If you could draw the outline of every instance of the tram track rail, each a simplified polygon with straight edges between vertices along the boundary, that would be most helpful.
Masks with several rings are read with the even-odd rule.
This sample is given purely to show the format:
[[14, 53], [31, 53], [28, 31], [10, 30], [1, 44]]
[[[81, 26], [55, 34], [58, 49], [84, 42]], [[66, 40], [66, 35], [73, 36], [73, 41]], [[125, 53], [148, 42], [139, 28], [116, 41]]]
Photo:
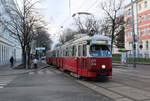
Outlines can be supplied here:
[[77, 82], [95, 91], [98, 93], [99, 93], [105, 96], [114, 100], [115, 101], [123, 100], [123, 99], [127, 101], [136, 101], [136, 99], [131, 98], [127, 96], [121, 94], [110, 89], [99, 85], [93, 82], [89, 82], [85, 81], [77, 80]]

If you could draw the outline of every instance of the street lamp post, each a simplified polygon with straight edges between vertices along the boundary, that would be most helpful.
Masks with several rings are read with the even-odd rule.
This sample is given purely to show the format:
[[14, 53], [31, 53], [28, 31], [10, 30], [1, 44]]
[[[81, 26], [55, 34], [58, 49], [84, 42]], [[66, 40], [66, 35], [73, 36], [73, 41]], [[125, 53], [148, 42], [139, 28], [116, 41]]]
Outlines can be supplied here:
[[132, 30], [133, 44], [132, 43], [133, 51], [133, 67], [136, 67], [136, 48], [135, 37], [134, 24], [134, 13], [133, 4], [133, 0], [131, 0], [132, 12]]

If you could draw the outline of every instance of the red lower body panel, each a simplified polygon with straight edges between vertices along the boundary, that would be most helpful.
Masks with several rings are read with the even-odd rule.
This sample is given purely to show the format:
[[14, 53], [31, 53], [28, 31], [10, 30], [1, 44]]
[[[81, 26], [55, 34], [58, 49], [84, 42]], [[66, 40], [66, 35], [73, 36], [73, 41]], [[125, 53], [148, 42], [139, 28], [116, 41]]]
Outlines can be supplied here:
[[[103, 75], [108, 76], [112, 76], [112, 59], [110, 57], [104, 58], [84, 57], [85, 58], [69, 57], [62, 57], [58, 58], [47, 58], [47, 63], [50, 64], [54, 65], [58, 67], [63, 68], [63, 69], [74, 73], [85, 77], [95, 77]], [[102, 65], [105, 65], [105, 68], [102, 68]]]

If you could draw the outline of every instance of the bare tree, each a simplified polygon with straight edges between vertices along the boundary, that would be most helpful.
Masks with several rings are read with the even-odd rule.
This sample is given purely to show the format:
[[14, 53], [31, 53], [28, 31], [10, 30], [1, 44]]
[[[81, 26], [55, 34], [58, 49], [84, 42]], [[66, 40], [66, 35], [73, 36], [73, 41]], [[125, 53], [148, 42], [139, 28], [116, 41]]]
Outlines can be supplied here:
[[120, 30], [118, 33], [115, 34], [117, 34], [115, 38], [114, 43], [118, 48], [124, 48], [125, 46], [125, 31], [124, 33], [125, 29], [123, 25], [122, 27], [121, 25]]
[[[33, 37], [36, 33], [34, 31], [34, 26], [39, 23], [39, 22], [41, 18], [37, 18], [35, 7], [35, 4], [39, 1], [31, 0], [19, 0], [21, 3], [21, 5], [18, 4], [17, 0], [12, 0], [12, 2], [8, 2], [7, 0], [1, 0], [3, 7], [5, 11], [5, 13], [0, 17], [2, 18], [0, 22], [2, 23], [6, 30], [10, 32], [11, 34], [16, 36], [19, 41], [22, 48], [22, 61], [24, 65], [28, 62], [26, 62], [27, 53], [29, 58], [31, 47], [31, 43], [33, 39]], [[28, 60], [29, 62], [29, 59]]]
[[46, 51], [51, 49], [52, 41], [50, 37], [50, 35], [46, 29], [43, 27], [39, 27], [41, 28], [36, 28], [36, 36], [34, 38], [36, 48], [37, 47], [45, 47], [45, 53]]
[[59, 41], [62, 43], [66, 42], [74, 38], [74, 35], [78, 32], [72, 31], [74, 30], [67, 28], [69, 29], [65, 29], [63, 32], [63, 35], [60, 36]]
[[94, 29], [97, 33], [99, 31], [100, 25], [100, 21], [96, 19], [92, 16], [84, 16], [84, 18], [82, 18], [79, 16], [75, 18], [74, 17], [76, 28], [77, 26], [77, 32], [82, 33], [89, 33], [91, 29]]
[[115, 32], [118, 27], [119, 29], [120, 23], [118, 21], [118, 17], [120, 14], [121, 9], [123, 1], [124, 0], [109, 0], [102, 2], [101, 7], [106, 14], [106, 19], [108, 24], [106, 25], [109, 25], [105, 27], [108, 28], [109, 27], [111, 35], [111, 40], [112, 38], [111, 43], [111, 51], [113, 48], [113, 44], [115, 37]]

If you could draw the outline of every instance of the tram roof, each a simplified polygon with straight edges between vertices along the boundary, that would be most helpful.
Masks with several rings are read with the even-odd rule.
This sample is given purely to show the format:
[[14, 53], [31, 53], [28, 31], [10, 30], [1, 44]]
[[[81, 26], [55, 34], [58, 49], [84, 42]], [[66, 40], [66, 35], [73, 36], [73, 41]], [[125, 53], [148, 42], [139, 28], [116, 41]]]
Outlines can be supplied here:
[[100, 40], [105, 40], [110, 41], [112, 40], [108, 37], [103, 35], [97, 34], [93, 35], [95, 36], [84, 35], [83, 37], [73, 39], [59, 46], [59, 48], [65, 46], [67, 46], [73, 44], [80, 44], [85, 42], [89, 40], [95, 42], [93, 41]]

